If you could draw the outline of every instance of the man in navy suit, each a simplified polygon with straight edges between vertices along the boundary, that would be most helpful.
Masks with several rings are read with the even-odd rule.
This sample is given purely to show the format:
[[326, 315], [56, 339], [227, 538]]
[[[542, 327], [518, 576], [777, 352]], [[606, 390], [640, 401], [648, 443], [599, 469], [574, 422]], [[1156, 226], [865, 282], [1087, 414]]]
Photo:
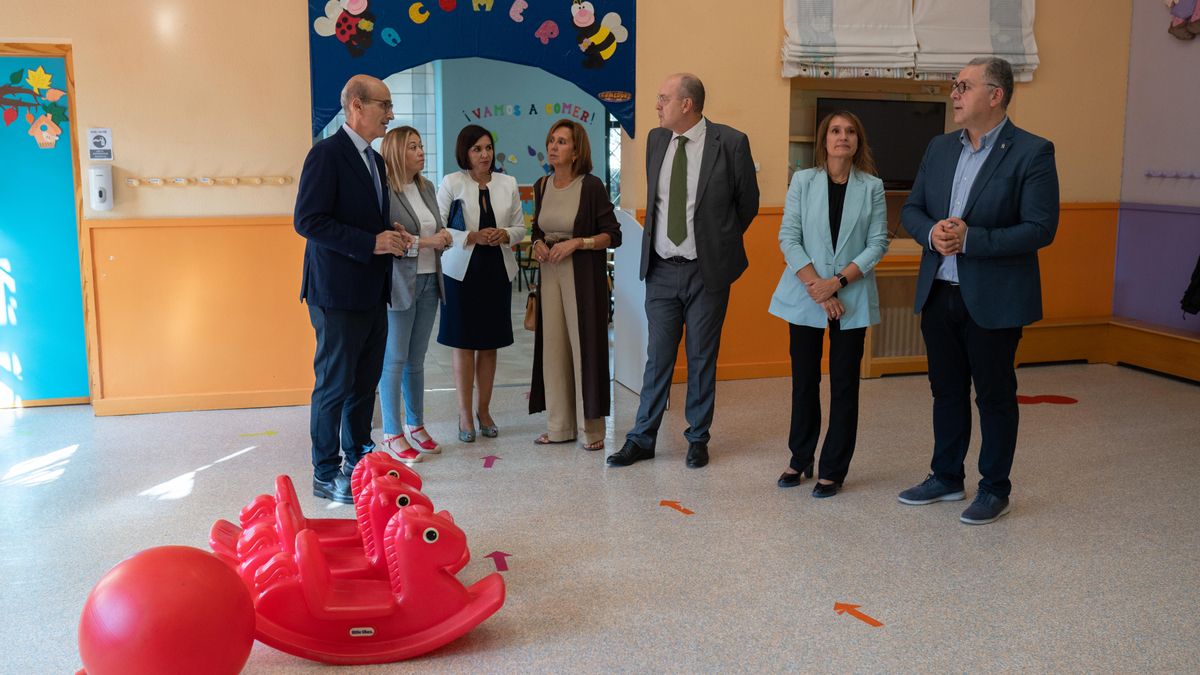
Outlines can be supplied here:
[[393, 115], [390, 90], [381, 80], [359, 74], [347, 81], [340, 98], [347, 121], [337, 133], [315, 144], [307, 155], [300, 178], [294, 217], [295, 228], [306, 240], [301, 297], [306, 302], [316, 335], [315, 381], [310, 410], [314, 495], [342, 503], [353, 503], [348, 477], [359, 459], [375, 447], [370, 435], [376, 385], [381, 374], [387, 329], [386, 304], [390, 296], [391, 256], [404, 254], [409, 236], [390, 227], [385, 164], [369, 143], [383, 136]]
[[970, 393], [974, 383], [981, 424], [980, 480], [976, 498], [959, 519], [966, 524], [989, 524], [1010, 510], [1010, 474], [1017, 439], [1018, 415], [1014, 361], [1023, 326], [1043, 318], [1037, 250], [1053, 242], [1059, 216], [1059, 191], [1053, 143], [1013, 126], [1006, 113], [1014, 91], [1011, 64], [997, 57], [974, 58], [958, 75], [951, 90], [953, 119], [963, 130], [934, 138], [928, 146], [911, 193], [902, 211], [902, 223], [914, 240], [924, 246], [915, 300], [928, 353], [928, 372], [933, 398], [934, 447], [930, 473], [924, 482], [900, 493], [899, 500], [911, 506], [964, 499], [964, 462], [971, 435]]

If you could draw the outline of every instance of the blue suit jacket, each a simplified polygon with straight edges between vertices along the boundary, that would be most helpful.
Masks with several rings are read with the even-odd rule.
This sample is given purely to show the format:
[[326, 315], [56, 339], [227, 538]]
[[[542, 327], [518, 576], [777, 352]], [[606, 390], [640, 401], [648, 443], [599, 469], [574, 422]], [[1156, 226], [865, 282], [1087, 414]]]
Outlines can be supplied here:
[[[1009, 120], [1001, 129], [986, 160], [973, 183], [962, 218], [969, 227], [963, 251], [957, 258], [961, 294], [970, 316], [980, 327], [994, 329], [1024, 326], [1043, 318], [1037, 250], [1053, 242], [1059, 218], [1059, 189], [1052, 142], [1017, 128]], [[919, 314], [926, 303], [941, 256], [929, 248], [929, 239], [934, 223], [949, 216], [951, 187], [962, 146], [957, 131], [934, 138], [928, 145], [912, 190], [902, 212], [902, 224], [924, 250], [918, 278], [914, 310]]]
[[796, 325], [824, 328], [829, 321], [824, 309], [811, 299], [804, 284], [796, 276], [797, 271], [810, 264], [821, 278], [829, 278], [854, 261], [865, 277], [837, 292], [846, 310], [839, 323], [842, 329], [858, 329], [880, 322], [879, 305], [874, 269], [888, 249], [884, 187], [880, 178], [852, 170], [848, 180], [836, 249], [830, 235], [828, 175], [823, 169], [811, 168], [794, 173], [787, 195], [779, 237], [786, 265], [769, 307], [769, 313]]
[[[373, 254], [377, 234], [391, 227], [386, 216], [389, 212], [388, 189], [382, 184], [383, 206], [381, 211], [367, 166], [343, 128], [333, 135], [315, 144], [307, 155], [300, 178], [294, 216], [294, 228], [307, 240], [304, 259], [301, 298], [311, 305], [332, 309], [363, 311], [387, 302], [390, 294], [391, 256]], [[385, 168], [382, 158], [375, 154], [381, 182], [385, 180]]]

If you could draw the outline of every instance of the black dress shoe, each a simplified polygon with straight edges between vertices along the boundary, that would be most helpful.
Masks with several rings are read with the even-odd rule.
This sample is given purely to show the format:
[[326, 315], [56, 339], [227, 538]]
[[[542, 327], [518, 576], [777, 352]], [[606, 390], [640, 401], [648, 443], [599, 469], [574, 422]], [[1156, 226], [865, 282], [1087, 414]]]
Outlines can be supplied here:
[[313, 494], [318, 497], [345, 504], [353, 504], [354, 502], [349, 479], [339, 471], [332, 480], [322, 481], [314, 477], [313, 482]]
[[803, 471], [794, 473], [786, 472], [782, 473], [777, 481], [777, 485], [782, 488], [794, 487], [800, 485], [804, 477], [812, 478], [813, 474], [813, 463], [811, 462]]
[[840, 483], [835, 483], [825, 484], [818, 482], [814, 486], [812, 493], [813, 497], [818, 498], [825, 498], [835, 496], [843, 485]]
[[708, 464], [709, 460], [708, 448], [706, 443], [696, 442], [689, 443], [689, 447], [686, 460], [686, 465], [690, 468], [701, 468]]
[[606, 461], [608, 466], [627, 466], [639, 461], [654, 458], [656, 452], [652, 449], [646, 449], [639, 446], [631, 440], [627, 440], [622, 448], [608, 457]]

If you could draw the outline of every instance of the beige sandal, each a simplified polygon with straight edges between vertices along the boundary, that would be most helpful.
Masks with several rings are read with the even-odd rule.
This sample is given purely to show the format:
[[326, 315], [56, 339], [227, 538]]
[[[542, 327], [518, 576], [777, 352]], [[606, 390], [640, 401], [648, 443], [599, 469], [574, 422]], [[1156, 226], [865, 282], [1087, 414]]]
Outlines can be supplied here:
[[605, 449], [605, 444], [603, 439], [600, 440], [592, 443], [586, 443], [582, 444], [582, 449], [589, 451], [597, 451]]
[[543, 433], [536, 438], [534, 442], [539, 445], [546, 445], [572, 442], [575, 439], [568, 439], [561, 441], [555, 441], [551, 440], [548, 433]]

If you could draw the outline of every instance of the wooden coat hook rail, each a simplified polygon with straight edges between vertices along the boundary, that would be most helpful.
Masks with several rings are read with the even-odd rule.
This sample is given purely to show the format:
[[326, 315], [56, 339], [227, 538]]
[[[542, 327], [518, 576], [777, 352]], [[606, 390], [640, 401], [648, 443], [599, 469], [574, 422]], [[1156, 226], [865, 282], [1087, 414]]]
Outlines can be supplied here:
[[125, 184], [130, 187], [187, 187], [198, 186], [202, 187], [225, 186], [282, 186], [291, 184], [294, 180], [292, 176], [224, 176], [222, 177], [134, 177], [126, 178]]

